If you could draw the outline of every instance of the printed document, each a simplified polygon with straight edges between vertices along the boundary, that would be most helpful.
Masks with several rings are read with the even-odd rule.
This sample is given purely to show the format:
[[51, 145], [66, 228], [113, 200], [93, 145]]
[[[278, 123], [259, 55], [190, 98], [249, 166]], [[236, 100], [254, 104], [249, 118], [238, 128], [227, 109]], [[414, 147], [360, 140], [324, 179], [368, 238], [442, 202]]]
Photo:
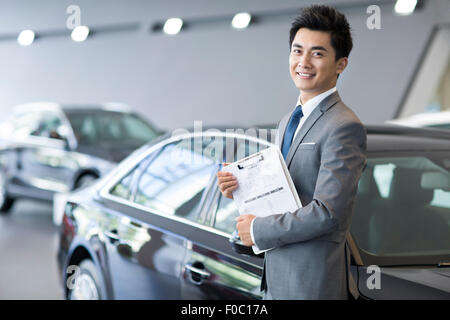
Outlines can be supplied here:
[[[233, 163], [221, 169], [232, 173], [236, 178], [238, 183], [238, 187], [233, 193], [233, 198], [236, 204], [240, 214], [252, 214], [258, 217], [264, 217], [270, 215], [296, 211], [302, 206], [294, 185], [280, 150], [278, 146], [273, 146], [251, 155], [248, 157]], [[253, 245], [253, 251], [257, 254], [263, 252]]]

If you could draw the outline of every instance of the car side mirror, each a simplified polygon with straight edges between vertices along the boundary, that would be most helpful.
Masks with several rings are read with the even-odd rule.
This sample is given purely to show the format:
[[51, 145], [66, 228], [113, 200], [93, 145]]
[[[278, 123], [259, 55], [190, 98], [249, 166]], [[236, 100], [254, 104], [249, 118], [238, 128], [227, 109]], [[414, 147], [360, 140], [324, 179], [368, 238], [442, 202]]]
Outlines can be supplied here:
[[232, 248], [236, 253], [260, 258], [264, 258], [264, 253], [258, 254], [258, 255], [254, 253], [252, 247], [247, 246], [243, 244], [239, 236], [237, 231], [235, 230], [232, 234], [229, 240], [230, 243]]
[[64, 149], [66, 150], [70, 150], [70, 144], [66, 135], [62, 134], [59, 133], [58, 130], [51, 130], [49, 134], [49, 137], [52, 139], [54, 139], [62, 141], [64, 144]]
[[62, 141], [64, 142], [64, 149], [69, 151], [71, 150], [71, 146], [67, 137], [62, 137]]

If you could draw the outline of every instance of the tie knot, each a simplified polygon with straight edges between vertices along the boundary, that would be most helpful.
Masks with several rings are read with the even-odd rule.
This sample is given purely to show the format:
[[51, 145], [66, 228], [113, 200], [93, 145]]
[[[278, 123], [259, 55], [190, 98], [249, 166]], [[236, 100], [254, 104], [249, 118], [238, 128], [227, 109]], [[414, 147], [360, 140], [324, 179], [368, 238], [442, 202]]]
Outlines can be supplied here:
[[303, 117], [302, 106], [300, 105], [298, 105], [295, 110], [293, 114], [293, 117], [298, 118], [299, 118]]

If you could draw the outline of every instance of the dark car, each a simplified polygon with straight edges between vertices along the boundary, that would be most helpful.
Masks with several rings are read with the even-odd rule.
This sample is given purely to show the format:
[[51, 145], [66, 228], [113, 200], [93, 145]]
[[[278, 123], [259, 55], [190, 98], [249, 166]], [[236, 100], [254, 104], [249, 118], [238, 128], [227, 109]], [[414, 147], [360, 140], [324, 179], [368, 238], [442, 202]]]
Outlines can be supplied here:
[[[238, 212], [233, 201], [223, 197], [218, 189], [216, 175], [223, 161], [234, 161], [270, 146], [267, 140], [228, 132], [184, 133], [166, 138], [142, 148], [123, 161], [109, 174], [92, 185], [71, 195], [65, 207], [58, 254], [59, 267], [65, 298], [72, 299], [259, 299], [263, 296], [259, 290], [263, 264], [262, 256], [240, 254], [246, 251], [233, 236]], [[450, 135], [440, 131], [386, 127], [368, 127], [368, 162], [360, 181], [351, 231], [347, 240], [351, 255], [351, 271], [362, 298], [381, 299], [450, 299], [450, 209]]]
[[0, 213], [7, 213], [17, 198], [30, 198], [44, 200], [52, 200], [54, 193], [67, 192], [78, 188], [103, 175], [134, 150], [161, 135], [159, 130], [135, 113], [123, 110], [108, 109], [109, 105], [79, 106], [61, 105], [50, 103], [33, 103], [17, 107], [11, 117], [0, 125]]

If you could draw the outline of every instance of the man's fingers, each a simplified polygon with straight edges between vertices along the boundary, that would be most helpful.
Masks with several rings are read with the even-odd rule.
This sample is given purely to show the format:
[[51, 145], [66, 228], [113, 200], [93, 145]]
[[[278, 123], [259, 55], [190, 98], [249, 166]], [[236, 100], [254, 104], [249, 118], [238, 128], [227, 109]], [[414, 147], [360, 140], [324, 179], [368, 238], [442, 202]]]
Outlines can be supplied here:
[[[223, 171], [219, 171], [217, 174], [219, 188], [223, 195], [229, 199], [233, 199], [232, 191], [236, 190], [238, 188], [237, 179], [229, 172]], [[230, 164], [229, 163], [225, 163], [222, 165], [226, 166]]]
[[224, 171], [218, 171], [217, 174], [219, 176], [231, 176], [232, 174], [230, 172]]
[[237, 188], [237, 182], [235, 181], [229, 181], [231, 182], [227, 182], [221, 183], [219, 184], [221, 191], [224, 191], [228, 189], [229, 188], [235, 188], [233, 189]]
[[233, 176], [228, 176], [226, 177], [218, 177], [218, 180], [219, 184], [222, 183], [233, 181], [237, 181], [237, 179]]
[[242, 214], [235, 218], [235, 220], [237, 223], [238, 225], [241, 221], [242, 222], [250, 218], [250, 214]]
[[218, 173], [217, 171], [217, 176], [219, 179], [224, 178], [234, 178], [233, 174], [229, 172], [223, 171], [219, 171]]

